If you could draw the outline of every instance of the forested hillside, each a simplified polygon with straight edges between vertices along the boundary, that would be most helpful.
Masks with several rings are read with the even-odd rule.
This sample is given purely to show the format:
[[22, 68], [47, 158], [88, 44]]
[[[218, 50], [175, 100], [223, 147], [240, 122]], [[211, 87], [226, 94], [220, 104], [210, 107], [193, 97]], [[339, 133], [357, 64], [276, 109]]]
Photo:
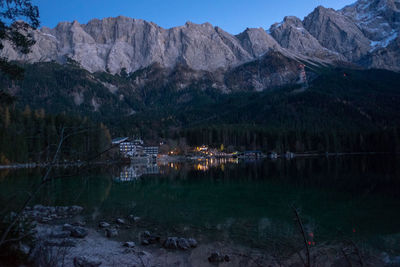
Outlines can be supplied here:
[[[34, 110], [43, 109], [48, 113], [57, 114], [64, 112], [70, 115], [87, 116], [98, 123], [103, 122], [110, 130], [112, 136], [122, 135], [139, 136], [148, 141], [155, 142], [170, 139], [181, 140], [183, 144], [196, 145], [207, 144], [217, 146], [224, 145], [233, 149], [238, 148], [303, 152], [307, 151], [334, 152], [377, 151], [393, 152], [400, 151], [400, 73], [381, 70], [331, 69], [327, 68], [307, 69], [307, 73], [313, 73], [308, 88], [297, 85], [272, 89], [261, 92], [236, 89], [228, 92], [213, 88], [213, 77], [205, 74], [202, 79], [190, 80], [190, 70], [181, 67], [177, 70], [168, 72], [156, 65], [130, 74], [122, 71], [118, 76], [105, 73], [90, 73], [72, 62], [63, 66], [55, 63], [39, 63], [27, 66], [24, 81], [9, 82], [4, 76], [2, 80], [3, 87], [17, 98], [16, 106], [23, 110], [27, 104]], [[146, 79], [146, 83], [140, 84], [142, 79]]]
[[35, 162], [41, 163], [46, 162], [50, 162], [53, 158], [61, 139], [65, 138], [60, 151], [59, 160], [84, 160], [92, 157], [110, 146], [110, 134], [106, 126], [100, 123], [93, 123], [87, 118], [69, 116], [65, 114], [53, 115], [47, 115], [44, 109], [36, 110], [32, 110], [27, 105], [23, 111], [15, 107], [14, 99], [3, 92], [0, 93], [0, 164]]

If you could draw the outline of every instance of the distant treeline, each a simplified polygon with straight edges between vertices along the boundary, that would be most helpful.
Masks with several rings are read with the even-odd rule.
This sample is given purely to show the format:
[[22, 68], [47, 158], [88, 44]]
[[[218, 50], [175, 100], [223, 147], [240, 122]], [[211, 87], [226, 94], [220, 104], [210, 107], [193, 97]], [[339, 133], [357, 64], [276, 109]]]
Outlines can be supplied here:
[[31, 162], [47, 162], [51, 161], [61, 139], [62, 131], [64, 137], [67, 137], [61, 148], [59, 160], [84, 160], [100, 152], [110, 145], [111, 138], [107, 127], [100, 123], [93, 123], [88, 118], [72, 117], [65, 114], [53, 115], [47, 115], [43, 109], [37, 110], [31, 110], [28, 105], [23, 111], [16, 108], [13, 103], [13, 99], [5, 94], [1, 92], [0, 101], [0, 164]]
[[336, 132], [323, 131], [319, 132], [272, 130], [265, 128], [241, 125], [234, 126], [230, 125], [226, 126], [220, 125], [189, 129], [178, 133], [179, 138], [184, 138], [188, 145], [192, 146], [202, 144], [207, 144], [218, 148], [222, 143], [226, 149], [230, 150], [241, 149], [254, 150], [258, 149], [266, 152], [271, 151], [282, 153], [288, 151], [301, 153], [302, 152], [316, 152], [320, 153], [329, 152], [400, 152], [400, 129], [393, 128], [375, 132], [352, 132], [348, 131]]

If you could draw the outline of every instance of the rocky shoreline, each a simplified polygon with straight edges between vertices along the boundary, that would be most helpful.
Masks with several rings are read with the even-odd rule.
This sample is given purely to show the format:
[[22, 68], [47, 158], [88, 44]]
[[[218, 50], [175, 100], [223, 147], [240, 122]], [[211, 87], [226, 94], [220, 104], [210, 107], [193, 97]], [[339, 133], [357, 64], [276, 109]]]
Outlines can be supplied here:
[[[206, 245], [199, 245], [197, 240], [192, 237], [162, 237], [147, 231], [141, 232], [137, 240], [118, 241], [114, 239], [120, 234], [119, 229], [128, 228], [141, 218], [131, 215], [126, 219], [118, 218], [113, 222], [100, 221], [97, 228], [88, 226], [85, 221], [75, 220], [83, 210], [81, 206], [56, 207], [37, 205], [25, 209], [22, 214], [23, 219], [33, 219], [34, 231], [34, 241], [30, 244], [20, 243], [18, 247], [19, 252], [27, 256], [29, 263], [38, 266], [119, 266], [209, 266], [214, 263], [221, 264], [232, 262], [232, 256], [215, 249], [222, 244]], [[61, 223], [66, 220], [72, 223]]]
[[[203, 244], [192, 237], [161, 236], [147, 231], [141, 231], [136, 240], [124, 240], [123, 230], [132, 228], [141, 218], [133, 215], [123, 218], [117, 218], [111, 222], [99, 221], [97, 226], [88, 226], [80, 215], [84, 209], [79, 206], [53, 207], [37, 205], [25, 209], [22, 214], [22, 218], [32, 220], [34, 227], [34, 240], [30, 243], [20, 243], [16, 248], [20, 254], [25, 255], [30, 265], [39, 266], [69, 266], [74, 267], [121, 266], [302, 266], [297, 254], [285, 259], [280, 259], [263, 251], [221, 242]], [[331, 247], [315, 251], [314, 259], [318, 253], [317, 266], [341, 266], [350, 260], [356, 262], [355, 256], [349, 253], [348, 258], [326, 251], [335, 250]], [[365, 266], [399, 266], [400, 259], [390, 257], [384, 254], [372, 257], [366, 256]]]

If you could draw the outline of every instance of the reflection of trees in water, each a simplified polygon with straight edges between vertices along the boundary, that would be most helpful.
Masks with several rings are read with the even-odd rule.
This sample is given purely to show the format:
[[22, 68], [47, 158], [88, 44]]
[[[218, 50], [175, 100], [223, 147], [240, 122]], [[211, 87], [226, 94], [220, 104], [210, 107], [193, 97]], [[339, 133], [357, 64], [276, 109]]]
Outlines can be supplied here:
[[0, 170], [0, 181], [4, 180], [9, 174], [10, 170], [8, 169], [2, 169], [4, 170]]

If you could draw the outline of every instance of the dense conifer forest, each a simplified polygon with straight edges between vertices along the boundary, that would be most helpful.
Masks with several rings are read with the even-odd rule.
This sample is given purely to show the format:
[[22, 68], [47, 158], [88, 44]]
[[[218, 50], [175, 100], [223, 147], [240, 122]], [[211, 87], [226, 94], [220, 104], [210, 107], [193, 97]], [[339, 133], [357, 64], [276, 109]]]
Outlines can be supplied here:
[[[63, 66], [52, 62], [25, 65], [25, 79], [11, 82], [6, 76], [0, 77], [4, 90], [11, 92], [15, 98], [12, 103], [1, 107], [1, 136], [3, 161], [45, 161], [49, 158], [46, 152], [57, 140], [60, 126], [97, 128], [99, 133], [78, 136], [66, 146], [66, 158], [77, 158], [100, 150], [112, 136], [137, 136], [153, 144], [171, 139], [179, 146], [191, 146], [204, 144], [219, 147], [222, 143], [227, 150], [248, 149], [283, 152], [400, 152], [400, 142], [400, 74], [382, 70], [333, 69], [321, 68], [306, 90], [297, 85], [281, 88], [271, 89], [260, 92], [238, 91], [226, 93], [200, 82], [180, 90], [173, 81], [166, 84], [156, 79], [142, 88], [134, 87], [134, 80], [142, 73], [112, 75], [108, 73], [90, 73], [71, 62]], [[155, 68], [151, 70], [156, 77], [159, 70]]]
[[109, 147], [110, 143], [110, 134], [106, 126], [101, 123], [93, 123], [87, 117], [83, 118], [75, 116], [69, 116], [65, 114], [53, 115], [47, 115], [44, 109], [33, 110], [28, 106], [23, 110], [16, 108], [13, 98], [2, 92], [0, 98], [0, 164], [19, 163], [31, 162], [44, 163], [51, 161], [62, 137], [66, 139], [61, 148], [61, 155], [60, 159], [70, 161], [87, 159]]

